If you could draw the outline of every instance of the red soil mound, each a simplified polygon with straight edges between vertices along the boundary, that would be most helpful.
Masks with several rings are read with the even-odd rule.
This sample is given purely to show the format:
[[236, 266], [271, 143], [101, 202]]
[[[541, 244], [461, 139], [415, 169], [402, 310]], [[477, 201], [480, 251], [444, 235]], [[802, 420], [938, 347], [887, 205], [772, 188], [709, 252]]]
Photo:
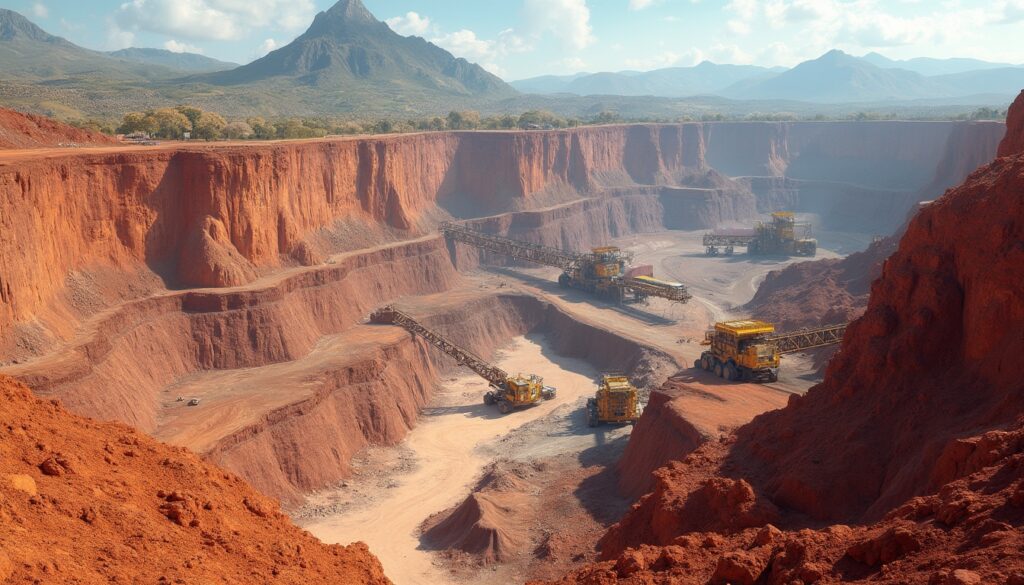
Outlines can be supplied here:
[[23, 113], [8, 109], [0, 108], [0, 149], [17, 149], [65, 146], [116, 144], [116, 139], [94, 131], [74, 127], [43, 116]]
[[360, 542], [349, 546], [325, 545], [292, 524], [273, 501], [257, 493], [243, 481], [203, 461], [185, 449], [167, 446], [118, 423], [101, 423], [73, 415], [54, 402], [35, 399], [26, 387], [4, 376], [0, 380], [0, 582], [11, 583], [213, 583], [343, 583], [388, 584], [379, 563]]
[[[731, 442], [710, 444], [657, 472], [657, 484], [603, 540], [605, 562], [564, 578], [563, 583], [781, 583], [803, 583], [868, 580], [891, 583], [1024, 583], [1024, 443], [1022, 385], [1016, 365], [1024, 351], [1024, 286], [1024, 158], [1010, 137], [1000, 151], [1008, 154], [971, 175], [964, 184], [922, 210], [910, 223], [896, 253], [885, 264], [864, 316], [852, 324], [822, 383], [803, 397], [792, 397], [787, 408], [762, 415], [737, 431]], [[786, 533], [754, 528], [767, 522], [789, 529]], [[1024, 97], [1013, 106], [1013, 119], [1024, 109]], [[857, 523], [860, 527], [820, 526], [831, 522]]]
[[1016, 155], [1024, 152], [1024, 92], [1023, 90], [1009, 110], [1006, 123], [1007, 127], [1006, 136], [998, 148], [997, 156], [1002, 157]]
[[429, 519], [424, 527], [424, 541], [439, 549], [459, 550], [474, 556], [484, 564], [507, 561], [523, 551], [530, 541], [529, 526], [534, 514], [532, 493], [537, 491], [537, 487], [529, 482], [529, 466], [499, 463], [491, 466], [469, 496], [458, 506]]

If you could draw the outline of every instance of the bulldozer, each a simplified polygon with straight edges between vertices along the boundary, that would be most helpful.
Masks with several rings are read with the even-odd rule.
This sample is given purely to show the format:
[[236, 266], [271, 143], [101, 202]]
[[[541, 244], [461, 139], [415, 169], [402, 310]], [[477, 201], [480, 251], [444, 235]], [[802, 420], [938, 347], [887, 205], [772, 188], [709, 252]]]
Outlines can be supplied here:
[[758, 320], [734, 320], [716, 323], [713, 328], [706, 332], [702, 345], [708, 347], [695, 362], [695, 366], [730, 381], [777, 382], [782, 355], [841, 342], [847, 324], [832, 325], [816, 328], [803, 329], [787, 333], [776, 333], [774, 324]]
[[419, 336], [439, 350], [455, 359], [458, 364], [466, 366], [489, 383], [489, 389], [484, 395], [483, 400], [486, 405], [497, 405], [499, 412], [506, 414], [517, 408], [536, 404], [543, 400], [550, 400], [556, 397], [556, 388], [545, 385], [542, 377], [533, 374], [525, 375], [521, 374], [511, 375], [452, 342], [439, 333], [425, 327], [409, 315], [389, 305], [377, 310], [370, 315], [370, 323], [397, 325], [404, 328], [415, 336]]
[[703, 245], [708, 256], [715, 256], [722, 252], [726, 255], [732, 255], [736, 247], [746, 247], [749, 254], [759, 255], [816, 256], [817, 240], [811, 237], [811, 224], [797, 221], [792, 211], [778, 211], [771, 214], [772, 218], [771, 222], [758, 222], [753, 229], [738, 229], [716, 230], [703, 235]]
[[626, 376], [616, 373], [603, 374], [597, 383], [598, 388], [594, 398], [588, 398], [586, 408], [588, 426], [595, 427], [601, 424], [635, 424], [640, 415], [640, 408], [637, 389], [632, 385]]

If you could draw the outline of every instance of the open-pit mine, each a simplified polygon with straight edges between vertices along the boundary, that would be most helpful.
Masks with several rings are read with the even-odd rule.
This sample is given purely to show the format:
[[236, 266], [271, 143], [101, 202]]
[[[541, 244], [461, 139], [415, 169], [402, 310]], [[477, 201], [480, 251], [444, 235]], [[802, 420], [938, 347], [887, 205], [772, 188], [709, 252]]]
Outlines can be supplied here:
[[[5, 389], [0, 414], [0, 522], [24, 527], [0, 534], [0, 579], [80, 582], [264, 582], [436, 584], [453, 583], [809, 583], [856, 579], [924, 583], [1024, 583], [1024, 574], [972, 552], [975, 563], [945, 563], [933, 550], [982, 540], [993, 550], [1020, 542], [1021, 486], [1003, 512], [984, 513], [995, 496], [965, 478], [983, 472], [1010, 483], [1024, 438], [997, 425], [1020, 413], [1020, 381], [1008, 368], [1021, 333], [981, 323], [1022, 320], [1020, 191], [1013, 204], [947, 190], [993, 159], [1007, 126], [997, 122], [741, 122], [611, 125], [559, 130], [446, 132], [291, 141], [0, 149], [0, 371]], [[1017, 386], [980, 406], [950, 389], [954, 378], [963, 389]], [[1002, 189], [1013, 173], [990, 169], [971, 176], [977, 190]], [[976, 379], [937, 368], [969, 359], [992, 366]], [[181, 553], [148, 563], [161, 538]], [[1019, 150], [1007, 139], [1003, 163], [1020, 166]], [[43, 432], [46, 417], [62, 419], [68, 430]], [[978, 237], [974, 246], [957, 247], [958, 229]], [[733, 240], [710, 252], [708, 233]], [[125, 544], [113, 544], [116, 534], [150, 534]], [[900, 422], [933, 413], [926, 426]]]

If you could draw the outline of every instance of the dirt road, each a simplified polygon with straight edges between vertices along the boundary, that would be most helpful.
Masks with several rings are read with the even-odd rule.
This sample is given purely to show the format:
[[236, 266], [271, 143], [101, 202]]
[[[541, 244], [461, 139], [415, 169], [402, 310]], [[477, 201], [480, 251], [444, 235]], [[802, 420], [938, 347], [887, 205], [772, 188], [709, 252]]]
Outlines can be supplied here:
[[[559, 391], [555, 399], [504, 416], [481, 402], [487, 384], [469, 372], [447, 383], [402, 445], [410, 451], [415, 462], [413, 472], [394, 478], [391, 489], [340, 516], [300, 521], [306, 529], [325, 542], [344, 543], [360, 540], [366, 542], [382, 562], [386, 573], [397, 585], [441, 584], [455, 582], [445, 569], [435, 565], [432, 553], [419, 547], [419, 525], [429, 516], [453, 506], [466, 496], [473, 482], [490, 460], [488, 452], [498, 448], [496, 443], [515, 434], [519, 428], [541, 419], [555, 427], [559, 419], [577, 414], [575, 407], [594, 391], [593, 380], [598, 373], [584, 361], [553, 356], [541, 337], [515, 338], [495, 362], [507, 371], [539, 374]], [[596, 435], [582, 435], [560, 440], [535, 450], [534, 455], [580, 451], [595, 444]], [[345, 494], [327, 491], [310, 498], [313, 506], [328, 504], [335, 497], [344, 499]]]

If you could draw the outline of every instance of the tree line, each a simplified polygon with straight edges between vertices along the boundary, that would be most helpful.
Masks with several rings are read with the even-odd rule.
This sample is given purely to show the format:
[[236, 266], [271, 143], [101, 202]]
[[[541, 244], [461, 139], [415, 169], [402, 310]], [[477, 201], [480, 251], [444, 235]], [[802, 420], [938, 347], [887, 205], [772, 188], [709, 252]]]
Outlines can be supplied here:
[[[154, 138], [174, 140], [184, 138], [187, 132], [191, 139], [203, 140], [288, 139], [317, 138], [333, 135], [377, 134], [453, 130], [559, 129], [589, 125], [619, 123], [673, 123], [695, 121], [762, 121], [885, 120], [898, 118], [894, 113], [857, 112], [840, 116], [804, 115], [788, 112], [753, 112], [742, 115], [730, 115], [711, 111], [695, 115], [683, 115], [669, 119], [652, 117], [626, 118], [613, 111], [602, 111], [590, 117], [567, 117], [543, 110], [532, 110], [521, 113], [484, 116], [473, 110], [451, 111], [445, 116], [403, 119], [386, 118], [364, 121], [326, 117], [298, 117], [270, 120], [257, 116], [241, 119], [227, 120], [220, 114], [189, 105], [173, 107], [127, 113], [117, 126], [90, 121], [71, 124], [111, 134], [143, 133]], [[1005, 118], [1006, 111], [990, 108], [980, 108], [974, 111], [945, 118], [959, 120], [999, 120]]]

